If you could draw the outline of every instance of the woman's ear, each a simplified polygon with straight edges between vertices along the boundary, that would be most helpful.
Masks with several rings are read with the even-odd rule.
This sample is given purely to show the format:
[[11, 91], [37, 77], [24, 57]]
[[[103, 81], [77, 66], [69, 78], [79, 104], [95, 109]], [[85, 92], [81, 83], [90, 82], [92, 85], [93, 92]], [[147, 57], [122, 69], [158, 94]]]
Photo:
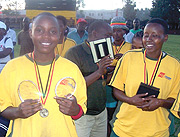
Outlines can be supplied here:
[[164, 41], [165, 43], [168, 39], [168, 34], [165, 34]]
[[97, 37], [97, 33], [94, 29], [92, 32], [92, 37], [95, 38]]

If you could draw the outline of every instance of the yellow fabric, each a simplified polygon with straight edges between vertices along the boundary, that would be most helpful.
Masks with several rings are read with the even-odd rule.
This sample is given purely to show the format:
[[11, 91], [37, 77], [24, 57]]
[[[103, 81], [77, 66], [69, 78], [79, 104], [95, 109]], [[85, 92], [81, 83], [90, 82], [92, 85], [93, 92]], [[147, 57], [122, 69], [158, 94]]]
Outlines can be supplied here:
[[[75, 94], [78, 104], [82, 106], [84, 113], [86, 113], [86, 102], [87, 98], [86, 93], [86, 86], [85, 81], [80, 71], [76, 65], [66, 59], [60, 57], [56, 60], [50, 91], [46, 103], [43, 107], [49, 111], [49, 116], [43, 119], [38, 112], [32, 116], [26, 119], [16, 119], [13, 121], [11, 121], [10, 130], [9, 128], [8, 134], [10, 133], [11, 127], [13, 128], [13, 133], [12, 137], [61, 137], [59, 136], [66, 137], [77, 137], [74, 122], [71, 117], [63, 114], [59, 111], [59, 107], [56, 101], [53, 97], [55, 97], [55, 86], [60, 79], [68, 76], [74, 78], [77, 84], [77, 88]], [[5, 110], [8, 106], [18, 107], [21, 102], [18, 96], [18, 92], [17, 91], [19, 83], [24, 80], [30, 80], [37, 84], [34, 66], [33, 62], [25, 56], [20, 57], [9, 61], [0, 75], [0, 85], [1, 89], [0, 94], [0, 109], [1, 111]], [[51, 64], [47, 65], [38, 65], [40, 72], [43, 85], [46, 85], [47, 77], [49, 70]], [[13, 127], [12, 127], [12, 122], [14, 122]]]
[[[126, 42], [122, 45], [122, 47], [114, 45], [113, 46], [114, 55], [115, 55], [120, 53], [123, 54], [129, 50], [133, 49], [132, 48], [132, 45], [130, 43]], [[118, 53], [116, 53], [117, 49], [121, 49], [118, 51]]]
[[175, 101], [172, 107], [171, 106], [171, 111], [175, 116], [179, 118], [179, 116], [177, 114], [178, 111], [179, 113], [180, 109], [180, 90], [179, 88], [179, 92]]
[[[143, 111], [135, 106], [127, 104], [128, 103], [123, 103], [118, 114], [116, 115], [117, 119], [114, 124], [114, 132], [119, 136], [126, 137], [133, 136], [137, 137], [138, 136], [145, 137], [154, 136], [165, 137], [169, 136], [168, 129], [170, 122], [168, 118], [169, 113], [167, 109], [163, 108], [162, 107], [150, 112]], [[112, 78], [110, 82], [110, 85], [120, 90], [124, 91], [127, 96], [130, 97], [136, 95], [140, 82], [144, 82], [144, 63], [143, 56], [144, 49], [140, 49], [136, 50], [131, 50], [126, 53], [118, 62], [116, 67]], [[162, 60], [155, 79], [153, 86], [160, 88], [160, 92], [158, 98], [162, 99], [166, 99], [171, 97], [175, 99], [177, 95], [180, 88], [180, 83], [179, 85], [180, 77], [180, 66], [179, 62], [175, 59], [168, 55], [165, 55]], [[157, 61], [150, 59], [146, 58], [147, 69], [148, 73], [148, 81], [152, 75], [152, 71], [154, 70], [155, 65]], [[160, 75], [161, 72], [165, 73], [164, 75]]]
[[76, 45], [76, 42], [73, 40], [69, 38], [65, 38], [65, 40], [62, 44], [58, 44], [56, 48], [55, 49], [55, 54], [57, 54], [63, 57], [64, 57], [66, 52], [72, 47]]
[[36, 10], [32, 9], [27, 9], [26, 12], [26, 17], [30, 17], [28, 18], [32, 19], [39, 14], [43, 12], [48, 12], [56, 16], [60, 15], [64, 16], [67, 20], [71, 19], [71, 18], [76, 21], [76, 11], [66, 10], [46, 10], [48, 9], [44, 10], [38, 10], [40, 9]]
[[[114, 55], [119, 54], [119, 53], [123, 54], [129, 50], [133, 49], [132, 48], [132, 45], [130, 43], [126, 42], [120, 47], [120, 46], [113, 45], [113, 49]], [[116, 66], [118, 60], [116, 59], [114, 59], [112, 65], [112, 66]], [[118, 49], [119, 49], [117, 54], [116, 51], [117, 53], [117, 48]]]

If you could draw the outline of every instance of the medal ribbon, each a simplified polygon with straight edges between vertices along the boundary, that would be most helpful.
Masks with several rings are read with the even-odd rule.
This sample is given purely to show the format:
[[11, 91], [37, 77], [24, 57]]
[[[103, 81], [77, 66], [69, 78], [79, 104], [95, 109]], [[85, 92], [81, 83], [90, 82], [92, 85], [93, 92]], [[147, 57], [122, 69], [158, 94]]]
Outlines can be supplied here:
[[[33, 58], [35, 70], [37, 82], [38, 84], [38, 88], [40, 92], [40, 85], [41, 83], [41, 87], [43, 95], [42, 97], [41, 95], [41, 100], [43, 105], [45, 105], [47, 98], [48, 97], [51, 85], [53, 75], [54, 71], [55, 61], [55, 57], [53, 60], [51, 64], [48, 77], [46, 85], [45, 93], [44, 93], [41, 79], [39, 69], [37, 64], [35, 60], [34, 59], [34, 51], [33, 54]], [[51, 75], [50, 82], [49, 81], [50, 73], [51, 71]], [[46, 96], [47, 86], [48, 88], [48, 91]], [[49, 83], [49, 87], [48, 87], [48, 83]], [[43, 101], [44, 96], [45, 98]], [[52, 68], [52, 72], [51, 70]]]
[[[156, 75], [160, 65], [162, 58], [162, 51], [158, 59], [158, 61], [157, 61], [154, 69], [150, 80], [149, 85], [153, 85]], [[146, 51], [145, 49], [144, 58], [144, 83], [146, 83], [146, 80], [148, 85], [148, 75], [146, 67]]]
[[115, 53], [118, 54], [122, 47], [125, 43], [124, 40], [118, 48], [117, 47], [116, 45], [115, 48]]

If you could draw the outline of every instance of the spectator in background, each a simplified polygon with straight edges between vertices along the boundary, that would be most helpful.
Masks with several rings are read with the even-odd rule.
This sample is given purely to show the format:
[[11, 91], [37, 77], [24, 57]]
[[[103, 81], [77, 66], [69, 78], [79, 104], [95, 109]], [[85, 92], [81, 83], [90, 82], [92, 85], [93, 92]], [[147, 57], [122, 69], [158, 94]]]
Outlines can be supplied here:
[[79, 45], [73, 47], [68, 50], [65, 56], [68, 59], [72, 61], [78, 66], [82, 73], [86, 81], [87, 87], [87, 113], [79, 119], [75, 121], [76, 128], [78, 136], [79, 137], [106, 137], [107, 135], [107, 120], [106, 99], [106, 87], [105, 89], [106, 81], [106, 77], [103, 75], [106, 75], [107, 71], [106, 67], [109, 67], [112, 62], [112, 60], [107, 56], [103, 57], [99, 63], [98, 64], [94, 63], [94, 62], [90, 47], [89, 42], [101, 39], [110, 37], [112, 35], [112, 31], [110, 26], [106, 23], [102, 21], [97, 21], [92, 23], [89, 27], [88, 32], [89, 33], [87, 41]]
[[4, 23], [0, 21], [0, 72], [1, 72], [3, 68], [6, 64], [11, 58], [10, 59], [10, 55], [13, 49], [13, 45], [12, 41], [10, 37], [6, 37], [6, 32], [7, 28], [5, 24]]
[[78, 19], [76, 27], [77, 29], [71, 32], [68, 32], [70, 33], [66, 36], [69, 38], [72, 39], [77, 43], [75, 44], [80, 44], [84, 42], [84, 39], [85, 41], [88, 37], [88, 32], [85, 30], [87, 25], [87, 21], [85, 19], [81, 18], [79, 19]]
[[[10, 55], [13, 49], [13, 44], [11, 38], [7, 37], [6, 36], [6, 29], [7, 31], [6, 25], [2, 22], [0, 20], [0, 74], [2, 70], [6, 64], [11, 58], [10, 59]], [[9, 120], [7, 119], [6, 119], [0, 115], [0, 137], [4, 137], [5, 136], [8, 129], [9, 124]]]
[[126, 26], [130, 29], [129, 30], [133, 28], [133, 24], [132, 20], [127, 20], [126, 22]]
[[20, 56], [22, 55], [26, 55], [24, 54], [29, 53], [33, 51], [34, 49], [33, 43], [32, 40], [29, 35], [29, 29], [30, 19], [28, 17], [24, 17], [26, 18], [23, 18], [23, 29], [19, 32], [17, 38], [18, 36], [18, 43], [21, 47], [20, 48]]
[[111, 26], [113, 30], [113, 37], [114, 41], [113, 44], [113, 48], [114, 54], [116, 59], [119, 59], [124, 53], [132, 48], [130, 43], [126, 42], [125, 41], [123, 36], [125, 35], [127, 30], [129, 30], [127, 26], [126, 27], [125, 19], [122, 17], [114, 17], [111, 21]]
[[142, 31], [142, 29], [140, 29], [140, 20], [137, 18], [136, 17], [133, 21], [133, 29], [130, 30], [130, 32], [132, 32], [134, 34], [140, 31]]
[[75, 21], [76, 20], [72, 19], [72, 16], [69, 20], [69, 25], [71, 28], [75, 27]]
[[132, 21], [131, 20], [127, 20], [126, 22], [126, 26], [130, 29], [128, 30], [127, 31], [126, 29], [126, 34], [124, 36], [124, 40], [129, 43], [132, 43], [132, 39], [134, 35], [131, 31], [129, 31], [131, 28], [132, 30]]
[[143, 35], [143, 31], [138, 31], [140, 32], [137, 32], [134, 36], [132, 40], [132, 49], [139, 49], [144, 48], [142, 40]]
[[[13, 46], [15, 46], [17, 41], [16, 38], [16, 32], [12, 29], [10, 27], [10, 20], [7, 18], [5, 21], [5, 23], [7, 28], [6, 32], [7, 30], [7, 33], [5, 37], [10, 37], [13, 43]], [[14, 57], [14, 47], [10, 55], [12, 60]]]
[[60, 38], [59, 42], [55, 49], [55, 53], [63, 57], [64, 57], [64, 56], [68, 49], [76, 45], [76, 42], [75, 41], [71, 39], [66, 37], [64, 34], [67, 27], [67, 21], [65, 17], [63, 16], [59, 16], [55, 17], [57, 18], [59, 25], [61, 35]]
[[[111, 26], [113, 30], [113, 37], [114, 41], [113, 43], [113, 47], [115, 58], [113, 65], [115, 66], [118, 59], [126, 52], [132, 48], [131, 44], [127, 42], [126, 41], [125, 43], [124, 36], [126, 33], [126, 31], [129, 31], [128, 27], [126, 26], [125, 19], [122, 17], [114, 17], [111, 21]], [[111, 131], [111, 127], [109, 123], [109, 122], [112, 118], [114, 112], [116, 108], [117, 102], [117, 101], [112, 94], [112, 87], [106, 86], [107, 101], [106, 104], [107, 109], [108, 113], [108, 137], [109, 137], [110, 131]]]

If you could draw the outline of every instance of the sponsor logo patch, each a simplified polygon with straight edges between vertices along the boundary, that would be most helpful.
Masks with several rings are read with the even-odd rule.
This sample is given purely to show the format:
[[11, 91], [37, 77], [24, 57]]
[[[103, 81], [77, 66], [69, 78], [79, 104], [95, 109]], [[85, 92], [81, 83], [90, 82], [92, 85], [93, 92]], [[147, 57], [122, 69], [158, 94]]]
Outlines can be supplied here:
[[172, 79], [164, 74], [166, 73], [160, 72], [160, 75], [159, 73], [158, 77], [168, 79], [166, 80], [170, 80]]

